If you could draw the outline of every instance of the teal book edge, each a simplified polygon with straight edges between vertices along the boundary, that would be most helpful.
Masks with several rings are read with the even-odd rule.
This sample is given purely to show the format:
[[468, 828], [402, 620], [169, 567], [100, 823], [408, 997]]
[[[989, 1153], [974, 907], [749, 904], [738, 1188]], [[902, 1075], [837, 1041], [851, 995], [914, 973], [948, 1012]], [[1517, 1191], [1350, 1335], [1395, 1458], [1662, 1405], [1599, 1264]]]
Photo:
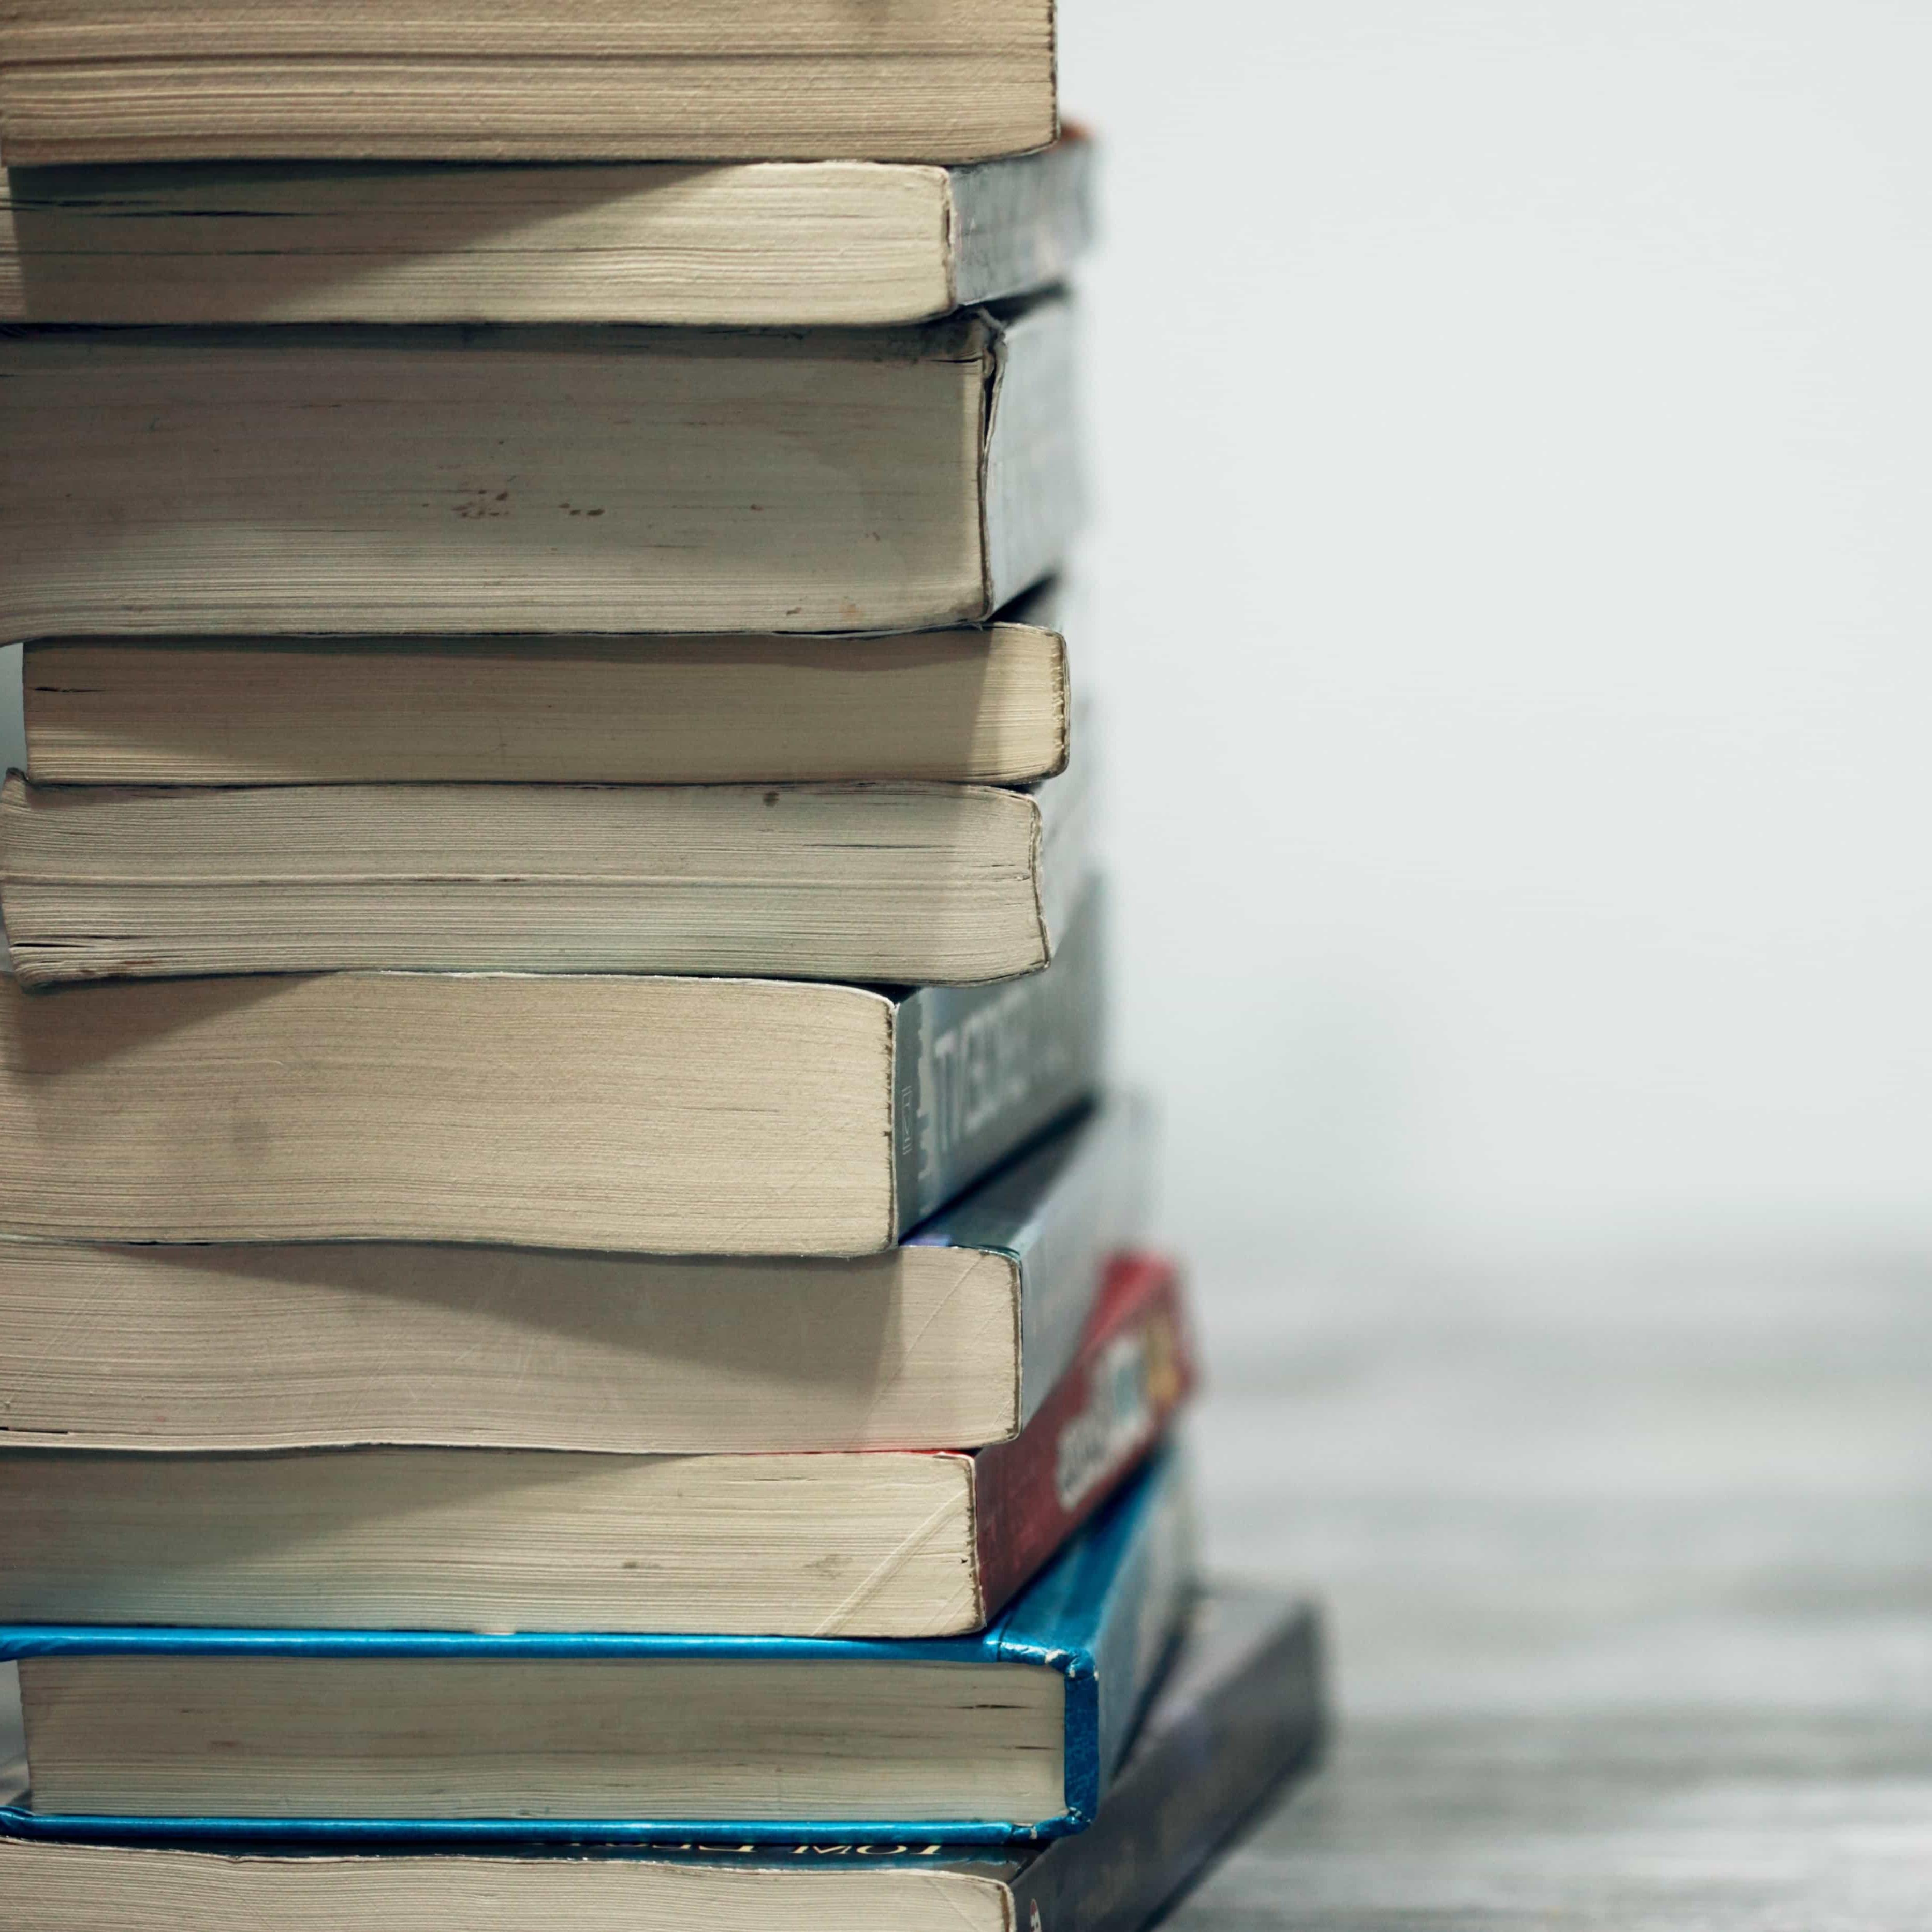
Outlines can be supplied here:
[[20, 1801], [0, 1806], [0, 1832], [17, 1836], [124, 1843], [251, 1840], [298, 1843], [520, 1843], [854, 1844], [908, 1840], [992, 1845], [1042, 1840], [1083, 1830], [1091, 1823], [1185, 1614], [1193, 1586], [1193, 1537], [1183, 1460], [1172, 1448], [1162, 1450], [1004, 1614], [977, 1636], [929, 1640], [865, 1640], [683, 1635], [528, 1634], [487, 1636], [452, 1633], [71, 1626], [0, 1626], [0, 1665], [44, 1657], [163, 1655], [374, 1658], [388, 1657], [513, 1661], [520, 1658], [1016, 1664], [1055, 1670], [1066, 1678], [1064, 1809], [1052, 1817], [1025, 1820], [622, 1819], [202, 1816], [43, 1813]]
[[[35, 1925], [251, 1925], [276, 1923], [284, 1886], [314, 1898], [306, 1868], [324, 1864], [338, 1932], [394, 1932], [400, 1896], [410, 1898], [410, 1924], [466, 1925], [478, 1905], [543, 1868], [603, 1867], [608, 1895], [628, 1899], [640, 1924], [746, 1924], [744, 1877], [759, 1878], [759, 1923], [775, 1927], [842, 1927], [879, 1917], [857, 1906], [854, 1876], [886, 1881], [913, 1870], [928, 1882], [894, 1919], [913, 1932], [956, 1932], [995, 1917], [1011, 1932], [1144, 1932], [1290, 1780], [1318, 1762], [1325, 1726], [1322, 1632], [1316, 1607], [1269, 1589], [1222, 1583], [1195, 1600], [1174, 1655], [1091, 1828], [1041, 1844], [1001, 1846], [902, 1843], [872, 1845], [341, 1845], [194, 1843], [133, 1847], [0, 1840], [0, 1897], [61, 1873], [66, 1909], [42, 1904]], [[1004, 1912], [962, 1913], [961, 1880], [1001, 1894]]]

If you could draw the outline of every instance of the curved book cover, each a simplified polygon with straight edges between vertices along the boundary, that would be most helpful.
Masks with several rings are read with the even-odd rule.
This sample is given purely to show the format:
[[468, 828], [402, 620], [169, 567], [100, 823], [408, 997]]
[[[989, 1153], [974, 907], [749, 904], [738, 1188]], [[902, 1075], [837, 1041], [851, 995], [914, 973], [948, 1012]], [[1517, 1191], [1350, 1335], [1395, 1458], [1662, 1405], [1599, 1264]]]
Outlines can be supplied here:
[[[19, 1835], [130, 1842], [184, 1840], [688, 1843], [696, 1839], [740, 1844], [928, 1842], [992, 1844], [1055, 1838], [1091, 1825], [1187, 1610], [1193, 1590], [1193, 1533], [1184, 1460], [1165, 1448], [1005, 1613], [976, 1636], [896, 1641], [674, 1636], [494, 1636], [417, 1633], [17, 1626], [0, 1630], [0, 1659], [17, 1672], [26, 1784], [0, 1810], [0, 1830]], [[500, 1664], [495, 1702], [510, 1696], [510, 1672], [527, 1660], [755, 1664], [1010, 1666], [1054, 1672], [1064, 1681], [1063, 1787], [1058, 1808], [1031, 1817], [820, 1817], [188, 1815], [128, 1810], [35, 1809], [37, 1666], [133, 1658], [220, 1661], [240, 1676], [253, 1660], [298, 1659], [316, 1666], [314, 1701], [330, 1703], [320, 1680], [333, 1660], [385, 1659]], [[459, 1726], [475, 1697], [451, 1675], [452, 1702]], [[254, 1759], [246, 1775], [272, 1790], [275, 1766]], [[304, 1742], [298, 1729], [274, 1740], [277, 1748], [298, 1760]]]

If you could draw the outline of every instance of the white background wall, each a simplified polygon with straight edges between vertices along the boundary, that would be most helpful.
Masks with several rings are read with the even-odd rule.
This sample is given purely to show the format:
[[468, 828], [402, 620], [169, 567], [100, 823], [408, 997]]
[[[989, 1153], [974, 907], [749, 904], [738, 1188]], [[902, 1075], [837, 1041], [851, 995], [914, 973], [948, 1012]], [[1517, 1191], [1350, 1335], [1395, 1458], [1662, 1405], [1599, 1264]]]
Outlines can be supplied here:
[[1911, 1250], [1932, 1232], [1932, 10], [1895, 0], [1063, 0], [1064, 98], [1106, 135], [1107, 244], [1086, 281], [1102, 524], [1092, 545], [1122, 952], [1123, 1060], [1167, 1102], [1167, 1227], [1209, 1273], [1255, 1276], [1287, 1246], [1320, 1253], [1683, 1248]]
[[1106, 136], [1107, 244], [1086, 280], [1102, 524], [1090, 549], [1118, 874], [1123, 1064], [1167, 1103], [1166, 1228], [1207, 1274], [1262, 1280], [1285, 1249], [1330, 1255], [1723, 1246], [1912, 1250], [1932, 1240], [1932, 8], [1892, 0], [1063, 0], [1064, 98]]

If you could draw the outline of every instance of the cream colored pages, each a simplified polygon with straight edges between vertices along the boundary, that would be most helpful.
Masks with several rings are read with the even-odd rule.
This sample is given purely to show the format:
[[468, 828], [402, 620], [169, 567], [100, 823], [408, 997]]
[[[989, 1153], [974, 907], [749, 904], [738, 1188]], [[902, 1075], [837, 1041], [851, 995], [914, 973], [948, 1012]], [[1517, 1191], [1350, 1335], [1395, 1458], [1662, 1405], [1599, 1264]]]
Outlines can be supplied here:
[[99, 977], [379, 968], [778, 975], [878, 983], [964, 983], [1011, 976], [1045, 964], [1048, 948], [1041, 912], [1040, 809], [1030, 795], [993, 788], [886, 785], [824, 787], [336, 786], [134, 790], [24, 787], [16, 776], [0, 794], [0, 894], [16, 970], [27, 985]]
[[998, 1876], [944, 1869], [909, 1869], [830, 1858], [777, 1870], [626, 1858], [552, 1857], [502, 1859], [451, 1853], [290, 1858], [0, 1840], [0, 1892], [22, 1916], [22, 1932], [75, 1932], [85, 1925], [110, 1926], [118, 1932], [388, 1932], [431, 1928], [465, 1932], [530, 1932], [534, 1926], [562, 1926], [584, 1932], [768, 1932], [781, 1925], [791, 1932], [1012, 1932], [1006, 1888]]
[[[980, 490], [987, 392], [997, 328], [972, 318], [920, 331], [779, 335], [667, 331], [361, 330], [30, 332], [0, 340], [0, 631], [10, 636], [310, 632], [854, 631], [976, 621], [1028, 583], [991, 572]], [[1029, 539], [1054, 549], [1070, 526], [1064, 512]]]
[[747, 981], [392, 974], [158, 982], [32, 993], [0, 980], [0, 1228], [26, 1234], [143, 1240], [432, 1239], [676, 1253], [855, 1254], [885, 1249], [896, 1238], [890, 1159], [891, 1005], [881, 995], [846, 988]]
[[586, 638], [80, 640], [28, 645], [22, 667], [29, 776], [47, 784], [218, 784], [446, 781], [695, 784], [895, 779], [1017, 784], [1050, 776], [1066, 764], [1068, 738], [1067, 646], [1047, 619], [877, 638]]
[[52, 1810], [295, 1816], [724, 1816], [755, 1819], [1047, 1817], [1064, 1809], [1064, 1678], [1044, 1667], [1007, 1664], [398, 1660], [72, 1658], [28, 1660], [21, 1684], [36, 1808]]
[[969, 1249], [913, 1246], [850, 1262], [723, 1262], [428, 1245], [89, 1246], [0, 1240], [0, 1441], [22, 1446], [181, 1450], [394, 1443], [644, 1452], [971, 1447], [1010, 1436], [1019, 1422], [1019, 1272], [1009, 1257]]
[[0, 320], [52, 324], [528, 322], [815, 326], [904, 323], [1043, 289], [1064, 280], [1090, 238], [1091, 144], [1075, 134], [1036, 154], [955, 169], [844, 161], [488, 166], [238, 163], [0, 170]]
[[485, 10], [446, 0], [14, 0], [0, 20], [0, 131], [12, 163], [248, 157], [461, 159], [842, 158], [940, 161], [977, 160], [1044, 146], [1056, 132], [1053, 0], [496, 0]]
[[911, 322], [944, 314], [956, 304], [950, 179], [944, 169], [846, 163], [460, 168], [211, 166], [19, 170], [0, 177], [0, 319], [50, 323], [542, 322], [819, 326]]
[[456, 1630], [683, 1632], [874, 1636], [937, 1636], [976, 1628], [980, 1611], [968, 1456], [932, 1453], [664, 1457], [410, 1448], [185, 1458], [21, 1452], [0, 1456], [0, 1622]]

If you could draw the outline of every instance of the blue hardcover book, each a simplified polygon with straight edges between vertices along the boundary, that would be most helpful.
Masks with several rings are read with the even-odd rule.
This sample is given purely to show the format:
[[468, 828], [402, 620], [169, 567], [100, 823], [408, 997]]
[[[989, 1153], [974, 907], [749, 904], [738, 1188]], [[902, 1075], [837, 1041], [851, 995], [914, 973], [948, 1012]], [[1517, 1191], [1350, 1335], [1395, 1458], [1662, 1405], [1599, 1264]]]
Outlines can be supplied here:
[[20, 1749], [0, 1828], [27, 1836], [122, 1840], [855, 1843], [914, 1840], [994, 1844], [1058, 1837], [1090, 1824], [1191, 1598], [1193, 1541], [1184, 1467], [1172, 1448], [1161, 1452], [1002, 1616], [976, 1636], [914, 1640], [56, 1627], [0, 1628], [0, 1656], [16, 1682]]
[[8, 1932], [163, 1932], [219, 1924], [263, 1932], [395, 1932], [400, 1926], [462, 1928], [462, 1932], [530, 1932], [532, 1926], [568, 1926], [572, 1932], [692, 1932], [695, 1927], [781, 1926], [788, 1932], [1142, 1932], [1202, 1870], [1241, 1824], [1318, 1754], [1323, 1727], [1321, 1642], [1315, 1609], [1270, 1593], [1222, 1587], [1198, 1600], [1166, 1675], [1091, 1829], [1040, 1845], [962, 1846], [939, 1842], [865, 1845], [596, 1846], [482, 1845], [110, 1844], [0, 1839], [0, 1896], [8, 1903]]

